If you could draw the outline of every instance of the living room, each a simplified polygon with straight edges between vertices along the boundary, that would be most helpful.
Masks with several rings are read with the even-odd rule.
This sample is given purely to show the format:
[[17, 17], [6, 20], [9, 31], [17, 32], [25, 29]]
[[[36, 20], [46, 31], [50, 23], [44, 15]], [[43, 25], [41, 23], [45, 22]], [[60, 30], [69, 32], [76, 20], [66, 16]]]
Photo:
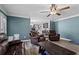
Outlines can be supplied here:
[[1, 47], [0, 51], [0, 55], [78, 55], [79, 53], [79, 39], [78, 35], [79, 33], [78, 34], [79, 27], [78, 29], [79, 23], [78, 25], [79, 21], [79, 10], [78, 12], [79, 8], [78, 9], [79, 4], [0, 4], [0, 49]]

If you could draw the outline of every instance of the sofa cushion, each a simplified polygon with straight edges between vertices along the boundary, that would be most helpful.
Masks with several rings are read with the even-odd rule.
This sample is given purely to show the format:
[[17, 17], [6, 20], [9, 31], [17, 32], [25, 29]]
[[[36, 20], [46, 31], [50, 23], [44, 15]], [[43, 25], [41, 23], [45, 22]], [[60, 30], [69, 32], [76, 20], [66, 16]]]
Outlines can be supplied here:
[[4, 33], [0, 33], [0, 43], [1, 43], [7, 40], [7, 35]]
[[0, 44], [4, 42], [5, 41], [7, 41], [7, 39], [0, 39]]
[[14, 40], [7, 43], [10, 45], [15, 45], [23, 42], [20, 41], [22, 40]]
[[8, 41], [4, 41], [3, 43], [0, 43], [0, 55], [2, 55], [6, 53], [8, 45]]
[[31, 37], [31, 43], [37, 45], [38, 43], [38, 37], [37, 36], [35, 37]]

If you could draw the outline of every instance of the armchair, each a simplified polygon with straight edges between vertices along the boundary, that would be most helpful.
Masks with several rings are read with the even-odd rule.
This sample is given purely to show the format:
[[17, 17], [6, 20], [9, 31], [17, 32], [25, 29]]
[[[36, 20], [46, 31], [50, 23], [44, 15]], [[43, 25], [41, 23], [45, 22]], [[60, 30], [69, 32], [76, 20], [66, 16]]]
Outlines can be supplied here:
[[54, 41], [59, 41], [60, 39], [60, 34], [57, 34], [55, 31], [51, 30], [49, 32], [49, 40]]
[[44, 35], [39, 35], [38, 39], [38, 43], [39, 42], [45, 41], [45, 39]]

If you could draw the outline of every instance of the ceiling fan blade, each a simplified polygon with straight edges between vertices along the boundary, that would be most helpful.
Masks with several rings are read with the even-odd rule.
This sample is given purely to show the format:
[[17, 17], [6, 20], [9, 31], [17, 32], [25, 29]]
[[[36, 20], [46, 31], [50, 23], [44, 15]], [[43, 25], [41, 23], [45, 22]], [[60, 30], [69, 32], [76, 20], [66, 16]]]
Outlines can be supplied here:
[[71, 7], [68, 6], [60, 9], [59, 8], [60, 12], [62, 10], [69, 9]]
[[56, 15], [60, 16], [61, 14], [60, 13], [56, 13]]
[[50, 11], [42, 11], [39, 13], [45, 13]]
[[48, 17], [52, 14], [48, 14], [47, 17]]

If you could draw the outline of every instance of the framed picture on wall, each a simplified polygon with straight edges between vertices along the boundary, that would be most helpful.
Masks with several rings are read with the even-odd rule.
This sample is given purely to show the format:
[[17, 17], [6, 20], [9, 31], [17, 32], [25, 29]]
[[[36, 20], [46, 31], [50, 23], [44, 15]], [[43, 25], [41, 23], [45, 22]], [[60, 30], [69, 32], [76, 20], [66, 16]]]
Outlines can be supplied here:
[[48, 28], [48, 23], [44, 23], [43, 26], [43, 28]]

